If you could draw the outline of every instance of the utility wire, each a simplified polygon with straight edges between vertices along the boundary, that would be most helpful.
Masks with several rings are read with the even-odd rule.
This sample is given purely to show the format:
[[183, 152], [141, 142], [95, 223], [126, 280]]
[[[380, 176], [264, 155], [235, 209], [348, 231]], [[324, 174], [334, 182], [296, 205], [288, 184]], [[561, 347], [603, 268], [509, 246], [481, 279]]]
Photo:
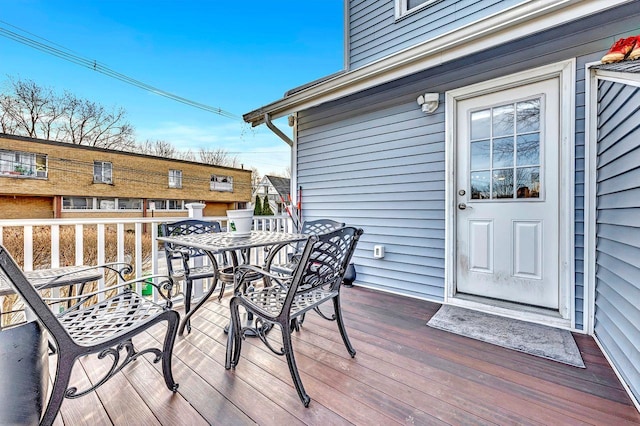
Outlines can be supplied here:
[[[61, 46], [47, 40], [47, 43], [41, 42], [29, 37], [19, 34], [4, 27], [0, 26], [0, 35], [18, 42], [33, 48], [95, 71], [150, 92], [184, 104], [190, 106], [235, 120], [242, 120], [242, 118], [234, 114], [217, 107], [211, 106], [182, 97], [155, 87], [133, 78], [118, 72], [94, 60], [84, 58]], [[33, 34], [0, 20], [0, 23], [16, 28], [28, 34]], [[45, 41], [46, 39], [33, 35]]]

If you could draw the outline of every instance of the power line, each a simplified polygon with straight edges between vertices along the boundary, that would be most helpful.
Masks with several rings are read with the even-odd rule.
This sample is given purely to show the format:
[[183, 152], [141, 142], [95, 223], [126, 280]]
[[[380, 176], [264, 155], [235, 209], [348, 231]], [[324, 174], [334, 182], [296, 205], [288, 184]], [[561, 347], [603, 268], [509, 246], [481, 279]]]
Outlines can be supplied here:
[[4, 27], [0, 26], [0, 35], [33, 48], [95, 71], [150, 92], [184, 104], [190, 106], [235, 120], [242, 120], [241, 117], [217, 107], [210, 106], [205, 104], [182, 97], [155, 87], [116, 71], [95, 60], [84, 58], [74, 53], [70, 50], [43, 38], [0, 20], [2, 24], [10, 26], [45, 41], [41, 42], [29, 37], [19, 34]]

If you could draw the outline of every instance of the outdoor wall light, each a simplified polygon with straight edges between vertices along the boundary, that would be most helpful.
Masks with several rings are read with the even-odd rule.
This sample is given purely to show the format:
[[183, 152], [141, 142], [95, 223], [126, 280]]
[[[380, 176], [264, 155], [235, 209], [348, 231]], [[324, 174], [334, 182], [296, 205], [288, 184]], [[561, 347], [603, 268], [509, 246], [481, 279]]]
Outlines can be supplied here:
[[435, 112], [438, 107], [439, 103], [439, 93], [425, 93], [424, 95], [420, 95], [417, 99], [417, 103], [422, 107], [422, 111], [426, 113], [431, 113]]

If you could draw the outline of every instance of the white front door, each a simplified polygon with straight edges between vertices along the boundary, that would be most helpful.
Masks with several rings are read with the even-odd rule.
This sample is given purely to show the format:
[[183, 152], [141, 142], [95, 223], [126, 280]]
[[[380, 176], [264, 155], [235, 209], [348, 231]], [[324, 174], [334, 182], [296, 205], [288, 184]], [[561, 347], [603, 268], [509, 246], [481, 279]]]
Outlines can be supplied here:
[[559, 123], [560, 79], [556, 77], [462, 100], [457, 102], [455, 130], [456, 134], [456, 293], [460, 293], [553, 309], [559, 309], [559, 156], [560, 152]]

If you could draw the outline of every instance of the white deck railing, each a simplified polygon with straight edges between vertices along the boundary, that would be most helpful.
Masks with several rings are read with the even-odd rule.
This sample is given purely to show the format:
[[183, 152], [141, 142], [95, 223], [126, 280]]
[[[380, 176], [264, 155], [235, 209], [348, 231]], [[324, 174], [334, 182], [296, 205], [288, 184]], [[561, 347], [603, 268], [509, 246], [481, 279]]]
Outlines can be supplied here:
[[[84, 237], [86, 228], [91, 227], [96, 229], [96, 242], [91, 264], [101, 264], [111, 261], [126, 262], [133, 265], [136, 278], [149, 274], [157, 274], [166, 272], [166, 260], [156, 239], [158, 235], [158, 224], [188, 219], [184, 217], [157, 217], [155, 218], [123, 218], [45, 219], [0, 220], [0, 243], [6, 247], [10, 244], [4, 231], [8, 228], [21, 228], [24, 239], [22, 247], [23, 255], [23, 267], [25, 271], [42, 268], [53, 268], [61, 266], [61, 244], [69, 244], [69, 242], [61, 242], [61, 227], [75, 227], [75, 239], [72, 243], [74, 247], [76, 265], [85, 265], [85, 250]], [[255, 216], [253, 222], [254, 229], [264, 229], [280, 232], [293, 232], [293, 223], [287, 215], [279, 216]], [[34, 229], [49, 228], [50, 238], [50, 248], [38, 247], [34, 242]], [[115, 229], [116, 235], [116, 259], [107, 259], [107, 230]], [[135, 236], [133, 259], [125, 250], [125, 236], [132, 232]], [[34, 266], [34, 252], [50, 251], [49, 261]], [[151, 254], [143, 260], [143, 235], [150, 234]], [[202, 219], [219, 221], [224, 229], [226, 228], [227, 216], [212, 217], [208, 216]], [[195, 285], [194, 296], [198, 297], [203, 291], [202, 282]], [[255, 248], [251, 259], [261, 259], [263, 253]], [[105, 284], [103, 279], [98, 284], [99, 288], [104, 288]], [[0, 296], [0, 313], [3, 300]], [[155, 293], [152, 298], [158, 299]]]

